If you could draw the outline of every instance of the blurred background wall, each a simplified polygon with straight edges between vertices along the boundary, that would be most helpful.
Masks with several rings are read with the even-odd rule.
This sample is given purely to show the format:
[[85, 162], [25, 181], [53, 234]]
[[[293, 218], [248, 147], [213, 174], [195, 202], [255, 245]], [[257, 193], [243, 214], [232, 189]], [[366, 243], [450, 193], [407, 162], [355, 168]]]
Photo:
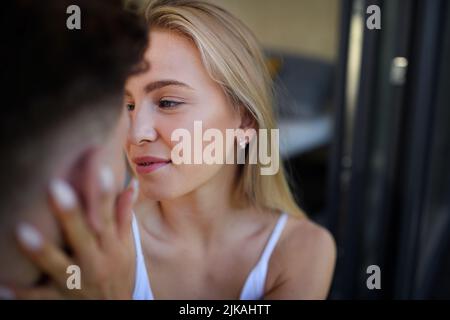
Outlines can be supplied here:
[[339, 37], [338, 25], [340, 6], [340, 0], [317, 0], [313, 1], [307, 0], [210, 0], [213, 2], [229, 10], [247, 24], [263, 45], [267, 48], [294, 54], [298, 54], [320, 58], [331, 62], [336, 60]]

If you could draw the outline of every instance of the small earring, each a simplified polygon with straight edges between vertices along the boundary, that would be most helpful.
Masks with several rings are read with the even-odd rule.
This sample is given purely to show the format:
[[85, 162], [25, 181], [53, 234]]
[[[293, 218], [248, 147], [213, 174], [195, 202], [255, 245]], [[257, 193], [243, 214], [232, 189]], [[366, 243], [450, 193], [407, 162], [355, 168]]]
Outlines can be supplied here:
[[246, 143], [245, 138], [240, 138], [239, 144], [241, 148], [241, 149], [245, 149], [246, 145]]

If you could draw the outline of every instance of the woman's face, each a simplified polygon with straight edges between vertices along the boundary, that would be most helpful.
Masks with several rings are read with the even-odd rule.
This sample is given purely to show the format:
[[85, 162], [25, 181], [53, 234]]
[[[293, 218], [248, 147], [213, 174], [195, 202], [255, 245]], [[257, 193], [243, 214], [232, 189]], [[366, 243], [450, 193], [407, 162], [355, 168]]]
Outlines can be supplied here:
[[[193, 154], [194, 121], [201, 121], [203, 132], [210, 128], [218, 129], [225, 138], [225, 130], [239, 128], [241, 122], [240, 117], [218, 84], [211, 79], [202, 63], [199, 51], [191, 41], [177, 33], [156, 29], [150, 33], [149, 46], [144, 56], [150, 68], [144, 73], [131, 77], [126, 84], [126, 95], [125, 99], [130, 119], [130, 128], [126, 144], [126, 150], [129, 162], [140, 183], [141, 190], [146, 196], [155, 200], [172, 199], [187, 194], [208, 182], [221, 171], [225, 165], [191, 164], [177, 164], [170, 162], [172, 150], [180, 141], [171, 141], [172, 132], [177, 129], [186, 129], [190, 134]], [[204, 147], [212, 142], [204, 142]], [[160, 163], [149, 164], [156, 161]]]

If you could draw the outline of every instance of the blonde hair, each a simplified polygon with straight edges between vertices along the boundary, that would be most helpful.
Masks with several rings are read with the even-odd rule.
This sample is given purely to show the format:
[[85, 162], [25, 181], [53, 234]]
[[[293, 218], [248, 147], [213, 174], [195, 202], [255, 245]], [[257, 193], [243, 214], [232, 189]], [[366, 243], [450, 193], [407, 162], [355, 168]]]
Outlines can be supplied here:
[[[204, 66], [213, 80], [220, 84], [228, 98], [255, 123], [255, 129], [269, 129], [269, 142], [271, 129], [276, 128], [273, 103], [272, 81], [268, 72], [264, 57], [257, 40], [249, 29], [238, 19], [228, 12], [216, 5], [204, 1], [194, 0], [149, 0], [142, 9], [150, 29], [154, 28], [165, 29], [177, 32], [193, 41], [200, 52]], [[296, 203], [288, 184], [282, 162], [277, 173], [273, 175], [260, 175], [261, 163], [249, 164], [248, 155], [245, 164], [241, 165], [236, 181], [235, 190], [233, 197], [235, 204], [251, 204], [258, 208], [279, 210], [301, 218], [305, 215]]]

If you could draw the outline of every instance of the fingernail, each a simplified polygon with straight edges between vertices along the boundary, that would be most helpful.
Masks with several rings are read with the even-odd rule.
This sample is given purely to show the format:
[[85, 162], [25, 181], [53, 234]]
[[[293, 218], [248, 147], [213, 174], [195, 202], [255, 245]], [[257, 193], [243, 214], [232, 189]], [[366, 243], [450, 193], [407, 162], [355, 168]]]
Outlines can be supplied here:
[[133, 189], [133, 191], [132, 202], [135, 203], [139, 195], [139, 183], [137, 179], [135, 178], [133, 178], [131, 182], [131, 186]]
[[37, 229], [30, 225], [25, 223], [21, 223], [19, 226], [17, 231], [19, 240], [24, 246], [33, 251], [39, 250], [42, 246], [43, 241], [41, 236]]
[[76, 197], [74, 192], [72, 188], [69, 184], [62, 180], [56, 179], [51, 182], [50, 187], [50, 191], [55, 200], [59, 206], [63, 209], [68, 210], [74, 208], [76, 204]]
[[15, 295], [14, 295], [13, 291], [6, 287], [0, 286], [0, 300], [10, 300], [15, 299]]
[[112, 171], [109, 166], [104, 166], [100, 168], [100, 184], [102, 191], [107, 192], [112, 191], [112, 190], [114, 186], [114, 176]]

